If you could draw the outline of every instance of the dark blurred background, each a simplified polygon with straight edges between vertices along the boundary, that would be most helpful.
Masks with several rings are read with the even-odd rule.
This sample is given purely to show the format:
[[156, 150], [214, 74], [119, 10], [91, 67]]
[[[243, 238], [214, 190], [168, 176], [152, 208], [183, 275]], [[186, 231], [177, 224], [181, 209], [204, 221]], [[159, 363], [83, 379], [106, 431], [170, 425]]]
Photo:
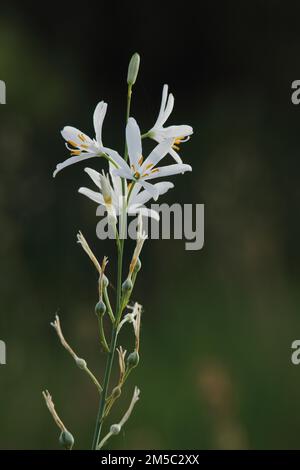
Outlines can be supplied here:
[[[157, 117], [163, 83], [168, 83], [175, 96], [175, 109], [169, 124], [193, 124], [195, 135], [181, 150], [184, 161], [193, 165], [193, 172], [173, 179], [177, 186], [163, 200], [205, 204], [205, 245], [202, 251], [185, 251], [183, 241], [148, 241], [143, 254], [143, 269], [135, 288], [135, 298], [144, 305], [140, 363], [113, 412], [110, 423], [118, 421], [126, 408], [135, 383], [142, 389], [142, 397], [123, 433], [110, 441], [113, 448], [180, 449], [234, 448], [267, 449], [300, 448], [300, 368], [291, 364], [291, 342], [300, 337], [300, 255], [299, 192], [300, 148], [299, 140], [300, 108], [291, 104], [291, 82], [300, 78], [300, 3], [276, 1], [197, 2], [197, 11], [191, 3], [104, 2], [77, 4], [46, 5], [1, 3], [0, 34], [0, 78], [7, 83], [7, 103], [0, 108], [0, 144], [1, 154], [0, 217], [1, 229], [0, 338], [7, 343], [7, 365], [0, 367], [0, 449], [57, 448], [58, 431], [44, 404], [40, 391], [48, 387], [65, 422], [75, 436], [77, 449], [90, 447], [98, 401], [96, 391], [60, 345], [49, 324], [58, 308], [66, 337], [97, 374], [103, 375], [104, 361], [97, 339], [97, 324], [93, 311], [96, 300], [96, 272], [76, 242], [76, 231], [81, 229], [100, 258], [109, 254], [108, 277], [115, 278], [114, 246], [110, 241], [101, 242], [95, 237], [96, 205], [77, 193], [78, 186], [91, 186], [83, 164], [74, 166], [51, 178], [55, 165], [69, 156], [59, 132], [64, 125], [74, 125], [93, 137], [92, 112], [101, 98], [110, 103], [103, 130], [105, 144], [121, 150], [123, 143], [127, 64], [133, 51], [141, 54], [140, 74], [134, 92], [132, 113], [147, 131]], [[124, 334], [124, 346], [131, 347], [130, 329]], [[99, 169], [94, 159], [87, 164]]]

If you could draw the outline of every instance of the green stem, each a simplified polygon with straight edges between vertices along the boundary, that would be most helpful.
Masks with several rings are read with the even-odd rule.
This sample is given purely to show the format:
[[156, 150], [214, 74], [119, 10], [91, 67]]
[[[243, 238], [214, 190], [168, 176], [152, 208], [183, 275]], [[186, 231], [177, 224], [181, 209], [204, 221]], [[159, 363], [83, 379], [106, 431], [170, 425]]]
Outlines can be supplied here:
[[135, 181], [134, 180], [131, 184], [130, 188], [128, 192], [127, 199], [127, 205], [128, 205], [132, 191], [135, 185]]
[[[110, 346], [106, 366], [103, 386], [103, 390], [101, 395], [95, 429], [93, 441], [92, 450], [96, 450], [100, 439], [106, 402], [112, 367], [116, 346], [117, 338], [117, 333], [118, 321], [116, 321], [113, 327], [112, 332]], [[122, 267], [123, 251], [123, 247], [120, 249], [118, 249], [118, 271], [117, 294], [117, 306], [116, 311], [118, 312], [120, 308], [121, 293], [122, 277]], [[123, 245], [122, 241], [120, 245]]]
[[105, 352], [109, 352], [109, 348], [106, 339], [103, 324], [103, 315], [102, 317], [98, 319], [99, 325], [99, 329], [100, 341], [105, 351]]
[[107, 307], [108, 311], [108, 314], [112, 323], [112, 325], [115, 321], [115, 319], [110, 302], [106, 286], [104, 289], [104, 297], [105, 303]]
[[[109, 352], [106, 364], [103, 386], [103, 390], [101, 395], [93, 440], [92, 449], [96, 450], [100, 441], [105, 409], [106, 401], [110, 379], [117, 341], [117, 331], [122, 312], [121, 303], [122, 279], [123, 250], [124, 248], [124, 233], [121, 232], [121, 238], [117, 237], [118, 259], [117, 289], [116, 310], [116, 319], [112, 331]], [[128, 85], [126, 116], [126, 125], [129, 120], [132, 91], [132, 86]], [[125, 196], [125, 181], [122, 177], [123, 210], [122, 225], [125, 220], [124, 213], [126, 210], [124, 198]], [[128, 161], [128, 152], [126, 140], [125, 139], [124, 160]]]

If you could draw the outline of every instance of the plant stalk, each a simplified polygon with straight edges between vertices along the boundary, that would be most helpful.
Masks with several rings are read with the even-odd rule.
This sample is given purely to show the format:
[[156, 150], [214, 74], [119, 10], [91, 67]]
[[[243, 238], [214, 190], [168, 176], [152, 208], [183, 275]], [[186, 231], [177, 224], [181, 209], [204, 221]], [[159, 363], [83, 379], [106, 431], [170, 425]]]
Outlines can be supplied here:
[[[117, 244], [118, 254], [117, 286], [116, 313], [115, 317], [116, 317], [112, 330], [110, 345], [106, 364], [102, 394], [101, 394], [92, 446], [92, 450], [96, 450], [100, 441], [106, 402], [112, 368], [116, 347], [118, 326], [120, 322], [122, 313], [121, 297], [122, 293], [122, 270], [123, 260], [124, 238], [124, 233], [122, 233], [125, 227], [122, 227], [122, 232]], [[126, 115], [126, 125], [129, 120], [132, 91], [132, 86], [128, 84]], [[125, 194], [125, 182], [122, 178], [123, 207], [122, 226], [124, 225], [125, 217], [124, 211], [126, 211]], [[124, 160], [128, 161], [128, 153], [127, 144], [125, 138]]]

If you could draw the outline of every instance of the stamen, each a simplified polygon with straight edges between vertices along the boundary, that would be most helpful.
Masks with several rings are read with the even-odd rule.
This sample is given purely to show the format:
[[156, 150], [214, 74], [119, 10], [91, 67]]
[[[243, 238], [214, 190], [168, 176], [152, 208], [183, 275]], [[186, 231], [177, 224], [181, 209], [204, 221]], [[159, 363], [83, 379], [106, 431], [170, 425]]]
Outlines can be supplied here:
[[146, 165], [145, 170], [147, 170], [153, 167], [154, 166], [153, 163], [148, 163], [150, 164]]
[[73, 141], [69, 140], [67, 141], [68, 143], [69, 144], [74, 147], [77, 148], [78, 148], [78, 144]]
[[84, 142], [86, 141], [86, 139], [84, 135], [85, 134], [80, 133], [82, 134], [78, 134], [79, 139]]
[[138, 164], [141, 166], [143, 162], [143, 158], [144, 159], [142, 154], [139, 160], [138, 159]]

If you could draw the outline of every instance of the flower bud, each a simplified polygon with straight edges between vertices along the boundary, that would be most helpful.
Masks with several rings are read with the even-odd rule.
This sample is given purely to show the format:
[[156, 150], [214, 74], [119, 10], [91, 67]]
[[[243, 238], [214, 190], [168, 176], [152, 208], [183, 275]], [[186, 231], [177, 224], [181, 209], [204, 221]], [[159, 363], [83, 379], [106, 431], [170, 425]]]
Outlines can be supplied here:
[[100, 317], [103, 316], [106, 310], [106, 306], [104, 302], [102, 300], [98, 300], [100, 301], [96, 304], [95, 309], [95, 311], [96, 315]]
[[137, 366], [139, 362], [139, 355], [137, 351], [135, 351], [130, 354], [129, 355], [127, 359], [127, 365], [129, 369], [133, 368]]
[[86, 369], [87, 365], [86, 361], [84, 359], [80, 358], [77, 357], [75, 360], [77, 366], [81, 369]]
[[131, 86], [135, 84], [137, 77], [139, 69], [140, 61], [140, 57], [138, 53], [135, 53], [131, 58], [128, 68], [127, 81], [128, 85]]
[[59, 438], [59, 442], [62, 447], [67, 450], [71, 450], [74, 444], [74, 438], [72, 434], [69, 431], [65, 430], [66, 431], [62, 431]]
[[123, 282], [122, 287], [122, 291], [123, 293], [127, 293], [131, 291], [133, 287], [133, 286], [132, 282], [130, 278], [128, 278]]
[[111, 424], [110, 431], [113, 435], [115, 435], [119, 434], [121, 430], [121, 426], [118, 424], [113, 424], [112, 426]]
[[142, 264], [139, 257], [138, 259], [137, 257], [136, 265], [135, 263], [134, 271], [135, 273], [139, 272], [142, 266]]

